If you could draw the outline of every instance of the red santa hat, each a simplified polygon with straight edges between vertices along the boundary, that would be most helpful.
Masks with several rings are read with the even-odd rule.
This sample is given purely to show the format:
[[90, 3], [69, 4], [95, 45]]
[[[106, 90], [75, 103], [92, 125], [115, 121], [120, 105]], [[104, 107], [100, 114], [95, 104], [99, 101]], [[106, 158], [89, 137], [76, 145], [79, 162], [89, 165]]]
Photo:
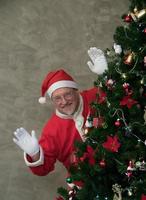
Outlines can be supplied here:
[[61, 69], [59, 70], [49, 72], [43, 81], [41, 89], [41, 95], [42, 95], [39, 99], [39, 103], [43, 104], [44, 103], [46, 102], [46, 96], [45, 98], [46, 92], [50, 98], [52, 94], [56, 89], [58, 89], [64, 87], [75, 88], [77, 89], [78, 88], [77, 84], [70, 75], [65, 72], [65, 71]]

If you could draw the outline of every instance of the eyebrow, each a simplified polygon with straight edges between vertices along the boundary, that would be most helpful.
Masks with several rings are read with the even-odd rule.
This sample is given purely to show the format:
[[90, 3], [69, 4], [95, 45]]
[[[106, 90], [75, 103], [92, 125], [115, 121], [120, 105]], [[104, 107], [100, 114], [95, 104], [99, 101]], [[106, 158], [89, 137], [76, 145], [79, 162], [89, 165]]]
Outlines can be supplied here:
[[[64, 94], [75, 91], [72, 87], [72, 90], [69, 90], [62, 93]], [[57, 94], [57, 96], [63, 95], [61, 94]]]

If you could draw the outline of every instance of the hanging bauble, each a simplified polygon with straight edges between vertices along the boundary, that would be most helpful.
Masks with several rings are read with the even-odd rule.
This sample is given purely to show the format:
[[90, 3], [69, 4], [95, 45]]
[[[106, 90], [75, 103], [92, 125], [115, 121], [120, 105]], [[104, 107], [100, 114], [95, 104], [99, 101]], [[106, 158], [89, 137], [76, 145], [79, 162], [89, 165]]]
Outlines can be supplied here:
[[127, 56], [125, 56], [124, 63], [127, 65], [131, 65], [133, 61], [134, 53], [132, 52]]
[[124, 18], [124, 22], [125, 22], [129, 23], [133, 21], [132, 17], [130, 16], [132, 15], [127, 14], [129, 15], [126, 15], [122, 18]]
[[115, 124], [116, 127], [120, 127], [121, 125], [120, 119], [117, 119], [114, 124]]

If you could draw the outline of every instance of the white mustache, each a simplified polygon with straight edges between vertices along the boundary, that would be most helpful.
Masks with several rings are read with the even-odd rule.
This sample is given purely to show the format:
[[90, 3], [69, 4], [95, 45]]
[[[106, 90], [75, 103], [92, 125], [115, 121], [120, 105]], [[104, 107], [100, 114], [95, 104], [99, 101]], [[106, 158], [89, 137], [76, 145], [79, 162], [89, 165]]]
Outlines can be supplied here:
[[61, 106], [59, 107], [64, 108], [71, 105], [73, 103], [66, 103]]

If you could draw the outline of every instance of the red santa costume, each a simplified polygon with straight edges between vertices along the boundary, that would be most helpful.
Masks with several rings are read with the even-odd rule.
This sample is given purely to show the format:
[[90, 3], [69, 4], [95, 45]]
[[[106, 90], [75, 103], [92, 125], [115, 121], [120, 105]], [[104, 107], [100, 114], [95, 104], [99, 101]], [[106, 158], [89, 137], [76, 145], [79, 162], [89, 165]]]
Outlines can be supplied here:
[[[35, 174], [41, 176], [47, 175], [50, 171], [54, 170], [54, 166], [57, 159], [68, 169], [72, 162], [72, 157], [74, 150], [74, 144], [76, 140], [84, 140], [84, 127], [90, 112], [90, 106], [91, 102], [95, 101], [96, 99], [97, 88], [92, 88], [92, 89], [84, 91], [80, 93], [80, 102], [77, 110], [72, 116], [62, 114], [57, 110], [53, 113], [51, 117], [46, 124], [43, 129], [39, 140], [40, 148], [40, 159], [33, 163], [30, 157], [24, 153], [24, 157], [26, 165], [30, 167], [31, 171]], [[55, 90], [62, 87], [78, 88], [76, 82], [63, 70], [53, 72], [49, 73], [44, 80], [42, 86], [42, 93], [43, 101], [47, 91], [50, 97]], [[42, 102], [42, 97], [41, 100]]]

